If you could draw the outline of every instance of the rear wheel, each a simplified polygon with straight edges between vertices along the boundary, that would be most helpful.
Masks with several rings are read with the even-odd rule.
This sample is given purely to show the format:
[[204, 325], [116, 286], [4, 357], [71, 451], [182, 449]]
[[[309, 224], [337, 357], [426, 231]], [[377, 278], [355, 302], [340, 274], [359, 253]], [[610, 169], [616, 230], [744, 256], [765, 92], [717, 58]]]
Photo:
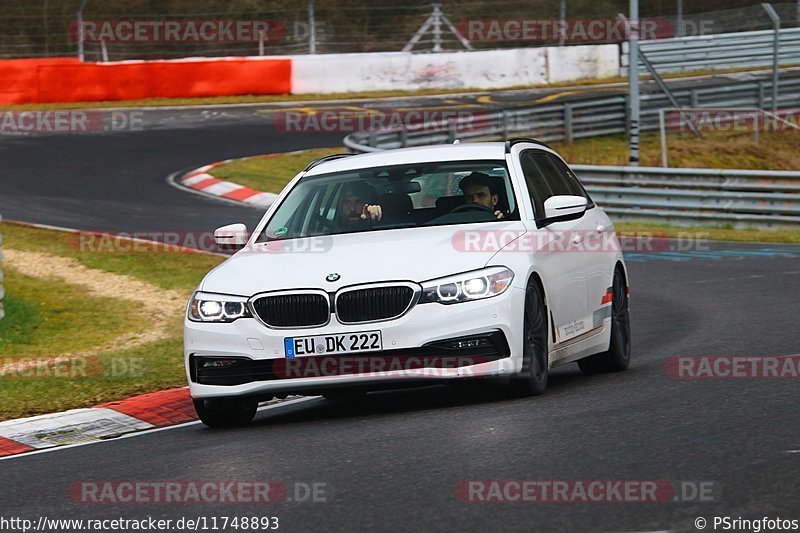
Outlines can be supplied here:
[[536, 280], [531, 280], [526, 288], [523, 333], [523, 363], [521, 372], [510, 379], [509, 389], [513, 394], [523, 396], [544, 394], [547, 384], [549, 367], [547, 313], [541, 289]]
[[193, 399], [195, 409], [199, 417], [203, 424], [209, 427], [233, 427], [246, 425], [253, 420], [259, 403], [255, 400], [237, 398], [221, 398], [217, 399]]
[[622, 371], [628, 368], [630, 361], [630, 324], [628, 306], [627, 286], [621, 268], [616, 268], [614, 275], [612, 294], [611, 339], [608, 351], [579, 360], [578, 364], [582, 373], [589, 375], [608, 372]]

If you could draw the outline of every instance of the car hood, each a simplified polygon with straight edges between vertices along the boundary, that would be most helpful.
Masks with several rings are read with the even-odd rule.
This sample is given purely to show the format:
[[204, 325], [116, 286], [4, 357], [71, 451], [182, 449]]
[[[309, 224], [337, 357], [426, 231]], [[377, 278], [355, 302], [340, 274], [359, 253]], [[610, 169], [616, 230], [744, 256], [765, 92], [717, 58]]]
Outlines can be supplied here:
[[[334, 291], [341, 287], [361, 283], [407, 280], [419, 282], [456, 273], [482, 268], [497, 252], [498, 246], [465, 247], [464, 242], [465, 232], [476, 232], [483, 236], [490, 232], [493, 236], [503, 234], [505, 242], [526, 232], [524, 225], [518, 221], [440, 227], [400, 229], [281, 241], [255, 245], [237, 253], [208, 274], [201, 285], [203, 291], [247, 296], [266, 291], [302, 288], [321, 288], [327, 291]], [[340, 278], [332, 283], [325, 278], [335, 272]]]

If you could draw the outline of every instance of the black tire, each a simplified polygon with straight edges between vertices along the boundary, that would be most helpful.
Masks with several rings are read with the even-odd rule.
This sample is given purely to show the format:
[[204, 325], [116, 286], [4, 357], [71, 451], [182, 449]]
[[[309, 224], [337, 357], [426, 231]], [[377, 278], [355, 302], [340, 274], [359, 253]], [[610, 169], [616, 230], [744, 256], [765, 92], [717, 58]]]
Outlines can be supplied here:
[[614, 274], [612, 293], [611, 339], [608, 351], [600, 353], [578, 361], [578, 366], [583, 374], [592, 375], [601, 373], [622, 371], [628, 368], [630, 361], [630, 323], [628, 305], [627, 287], [622, 269], [617, 268]]
[[333, 390], [325, 392], [322, 394], [325, 399], [330, 400], [355, 400], [360, 399], [366, 396], [367, 391], [358, 389], [341, 389], [339, 390]]
[[256, 413], [259, 401], [239, 398], [222, 398], [220, 399], [193, 399], [195, 409], [199, 417], [203, 424], [209, 427], [234, 427], [246, 425], [252, 421]]
[[526, 287], [523, 333], [523, 364], [521, 372], [510, 379], [508, 389], [513, 395], [520, 396], [540, 395], [544, 393], [548, 382], [549, 364], [548, 350], [549, 352], [547, 312], [540, 286], [533, 278]]

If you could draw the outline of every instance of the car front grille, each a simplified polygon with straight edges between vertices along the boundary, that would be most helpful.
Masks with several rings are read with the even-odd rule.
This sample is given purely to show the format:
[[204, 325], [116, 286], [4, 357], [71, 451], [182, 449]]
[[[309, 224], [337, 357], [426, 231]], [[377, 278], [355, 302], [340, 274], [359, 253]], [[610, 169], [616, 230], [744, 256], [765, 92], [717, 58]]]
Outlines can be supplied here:
[[343, 323], [354, 323], [384, 320], [398, 317], [405, 313], [413, 302], [415, 295], [415, 290], [411, 286], [397, 285], [350, 290], [340, 293], [336, 301], [336, 313], [339, 321]]
[[257, 298], [253, 301], [253, 309], [263, 323], [271, 327], [283, 328], [320, 326], [326, 324], [330, 318], [330, 304], [327, 296], [317, 293], [301, 293], [299, 294], [288, 294], [268, 295]]

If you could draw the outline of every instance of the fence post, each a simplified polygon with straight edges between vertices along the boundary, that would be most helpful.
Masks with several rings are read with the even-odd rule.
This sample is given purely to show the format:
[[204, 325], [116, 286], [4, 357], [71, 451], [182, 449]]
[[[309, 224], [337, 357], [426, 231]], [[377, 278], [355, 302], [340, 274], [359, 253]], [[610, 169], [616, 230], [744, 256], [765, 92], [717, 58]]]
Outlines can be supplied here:
[[567, 10], [566, 0], [560, 0], [560, 16], [559, 39], [559, 46], [564, 46], [566, 39], [566, 8]]
[[684, 37], [683, 9], [683, 0], [677, 0], [677, 6], [676, 29], [676, 37]]
[[777, 113], [778, 107], [778, 78], [779, 56], [780, 35], [781, 19], [770, 3], [762, 3], [762, 6], [772, 20], [774, 27], [773, 75], [772, 76], [772, 111]]
[[629, 89], [630, 115], [630, 143], [629, 166], [639, 166], [640, 118], [639, 70], [639, 54], [638, 50], [639, 30], [639, 9], [638, 0], [630, 0], [629, 27]]
[[309, 35], [309, 54], [316, 54], [316, 34], [315, 25], [314, 4], [314, 0], [308, 0], [308, 13]]
[[83, 62], [85, 58], [84, 49], [83, 15], [83, 11], [84, 11], [87, 0], [81, 0], [77, 13], [76, 18], [78, 34], [78, 41], [77, 45], [78, 53], [78, 57], [81, 62]]
[[107, 44], [104, 38], [100, 41], [101, 49], [101, 57], [103, 62], [108, 62], [109, 60], [107, 45]]
[[568, 144], [572, 144], [573, 140], [573, 109], [572, 105], [568, 103], [564, 103], [564, 128], [565, 142]]
[[258, 48], [259, 56], [263, 56], [264, 54], [264, 33], [263, 31], [259, 31], [258, 44]]

